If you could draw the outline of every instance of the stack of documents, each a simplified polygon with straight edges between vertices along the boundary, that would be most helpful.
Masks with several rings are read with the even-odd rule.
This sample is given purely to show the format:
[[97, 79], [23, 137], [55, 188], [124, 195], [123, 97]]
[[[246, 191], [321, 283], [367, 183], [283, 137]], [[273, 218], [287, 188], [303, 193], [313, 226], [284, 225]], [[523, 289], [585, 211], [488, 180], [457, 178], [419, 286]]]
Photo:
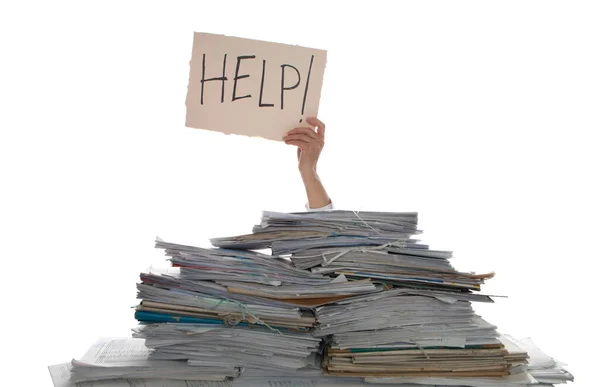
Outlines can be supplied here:
[[317, 308], [318, 325], [314, 334], [321, 336], [332, 335], [324, 365], [326, 372], [331, 375], [352, 376], [506, 376], [513, 366], [526, 363], [526, 352], [518, 354], [507, 352], [504, 344], [500, 341], [495, 327], [479, 317], [473, 311], [469, 301], [461, 300], [460, 294], [451, 299], [447, 294], [441, 297], [414, 295], [401, 288], [387, 291], [374, 296], [365, 296], [339, 301], [334, 304]]
[[368, 278], [390, 285], [418, 289], [437, 289], [453, 293], [465, 290], [479, 290], [485, 280], [493, 277], [493, 273], [485, 274], [476, 274], [456, 271], [447, 260], [452, 257], [452, 252], [431, 250], [424, 248], [415, 248], [397, 247], [384, 245], [379, 247], [359, 247], [330, 249], [314, 249], [293, 254], [291, 259], [296, 267], [306, 269], [310, 268], [313, 273], [342, 275], [356, 279]]
[[498, 377], [507, 375], [518, 366], [527, 363], [527, 353], [510, 353], [500, 339], [495, 327], [476, 315], [471, 306], [471, 301], [492, 302], [491, 297], [478, 293], [485, 280], [493, 277], [493, 273], [479, 274], [458, 271], [449, 263], [452, 252], [433, 250], [412, 237], [419, 233], [417, 213], [394, 213], [333, 211], [329, 212], [290, 214], [265, 212], [260, 225], [254, 227], [253, 234], [212, 240], [213, 245], [225, 248], [272, 248], [274, 254], [288, 254], [295, 267], [302, 269], [310, 269], [311, 273], [342, 277], [353, 283], [367, 280], [384, 287], [383, 291], [334, 300], [315, 308], [317, 323], [313, 335], [325, 338], [329, 343], [323, 365], [327, 375], [364, 377], [377, 376], [447, 376]]
[[533, 343], [532, 339], [528, 338], [519, 340], [509, 335], [504, 335], [505, 340], [527, 352], [529, 356], [529, 362], [527, 366], [528, 373], [540, 384], [558, 384], [565, 383], [569, 381], [574, 381], [574, 377], [565, 369], [565, 365], [549, 356], [542, 351]]
[[[232, 371], [226, 364], [218, 364], [211, 374], [199, 372], [192, 365], [188, 370], [193, 371], [186, 374], [181, 365], [166, 361], [148, 360], [149, 352], [141, 339], [106, 339], [94, 344], [81, 360], [48, 367], [55, 387], [129, 387], [133, 386], [148, 387], [187, 387], [194, 386], [217, 387], [258, 387], [289, 386], [315, 387], [336, 386], [365, 386], [363, 379], [334, 377], [323, 375], [319, 369], [304, 369], [297, 371], [281, 372], [261, 370], [247, 370], [238, 378], [219, 381]], [[493, 377], [419, 376], [374, 376], [365, 378], [367, 383], [413, 387], [473, 386], [478, 387], [508, 387], [543, 386], [547, 387], [573, 380], [573, 376], [563, 368], [561, 364], [539, 350], [530, 339], [517, 340], [509, 336], [500, 336], [500, 340], [505, 344], [507, 351], [515, 356], [522, 356], [523, 352], [528, 351], [530, 358], [525, 371], [515, 369], [513, 375]], [[79, 382], [98, 378], [105, 379], [85, 382]], [[237, 374], [240, 370], [234, 368], [233, 372]], [[177, 379], [187, 375], [188, 379]]]
[[309, 334], [287, 331], [274, 332], [260, 327], [256, 328], [190, 324], [153, 324], [139, 327], [135, 330], [134, 337], [145, 339], [146, 346], [154, 349], [149, 358], [156, 360], [185, 360], [190, 365], [198, 369], [217, 367], [226, 367], [233, 370], [248, 370], [267, 372], [292, 372], [302, 368], [319, 369], [320, 365], [317, 354], [321, 340]]
[[142, 300], [136, 311], [136, 319], [146, 323], [179, 322], [204, 324], [209, 323], [221, 323], [244, 326], [250, 324], [307, 331], [314, 326], [316, 321], [311, 308], [331, 301], [383, 290], [382, 286], [375, 285], [369, 280], [347, 282], [343, 276], [336, 278], [296, 268], [287, 260], [251, 251], [201, 248], [174, 244], [157, 239], [156, 248], [164, 248], [174, 267], [167, 270], [154, 270], [140, 274], [141, 281], [138, 285], [138, 298]]
[[573, 376], [563, 368], [564, 365], [560, 364], [537, 348], [530, 339], [518, 340], [508, 335], [501, 335], [499, 338], [505, 346], [507, 352], [512, 358], [522, 357], [525, 352], [529, 354], [529, 364], [514, 366], [509, 375], [493, 377], [472, 377], [438, 376], [423, 377], [417, 376], [374, 376], [364, 378], [367, 383], [391, 385], [413, 386], [435, 386], [439, 387], [446, 386], [502, 387], [519, 387], [530, 386], [551, 387], [556, 384], [561, 384], [574, 380]]
[[397, 213], [341, 211], [298, 213], [281, 213], [264, 211], [260, 225], [255, 226], [252, 234], [230, 237], [211, 239], [211, 243], [216, 247], [235, 249], [258, 249], [271, 248], [274, 256], [284, 255], [309, 249], [346, 246], [379, 246], [387, 243], [399, 246], [414, 247], [426, 247], [418, 245], [418, 241], [409, 238], [413, 235], [421, 233], [417, 228], [417, 213]]
[[141, 274], [137, 297], [142, 300], [136, 309], [136, 319], [145, 324], [135, 330], [134, 337], [145, 339], [146, 346], [152, 349], [150, 359], [155, 360], [181, 360], [198, 369], [226, 366], [232, 369], [277, 372], [289, 372], [304, 368], [317, 369], [321, 366], [317, 354], [322, 340], [312, 336], [310, 330], [316, 322], [311, 306], [326, 303], [331, 297], [335, 300], [383, 290], [368, 280], [349, 282], [294, 267], [289, 261], [257, 252], [214, 248], [209, 249], [171, 243], [158, 239], [155, 247], [163, 249], [174, 267], [166, 271], [153, 270]]
[[79, 360], [72, 360], [70, 370], [70, 381], [74, 383], [85, 381], [92, 381], [114, 379], [159, 379], [182, 380], [222, 380], [238, 376], [241, 371], [240, 367], [228, 364], [213, 364], [201, 368], [185, 362], [170, 360], [155, 360], [151, 359], [152, 352], [146, 346], [143, 339], [107, 339], [97, 343]]
[[[368, 383], [415, 385], [496, 386], [524, 386], [537, 383], [561, 383], [574, 379], [561, 365], [542, 353], [530, 341], [520, 341], [498, 334], [496, 327], [474, 313], [471, 302], [493, 302], [492, 297], [481, 293], [481, 286], [494, 275], [457, 271], [450, 262], [452, 252], [432, 249], [413, 237], [419, 234], [417, 213], [331, 211], [311, 213], [286, 213], [264, 212], [261, 223], [253, 228], [252, 234], [212, 239], [213, 248], [203, 248], [166, 242], [157, 238], [156, 247], [164, 250], [173, 267], [163, 269], [153, 268], [141, 274], [135, 316], [140, 323], [131, 339], [109, 340], [96, 344], [82, 359], [54, 367], [70, 374], [69, 383], [110, 380], [116, 383], [131, 380], [148, 385], [159, 379], [168, 380], [164, 386], [180, 381], [233, 382], [233, 387], [288, 385], [361, 385]], [[271, 247], [272, 255], [256, 251]]]

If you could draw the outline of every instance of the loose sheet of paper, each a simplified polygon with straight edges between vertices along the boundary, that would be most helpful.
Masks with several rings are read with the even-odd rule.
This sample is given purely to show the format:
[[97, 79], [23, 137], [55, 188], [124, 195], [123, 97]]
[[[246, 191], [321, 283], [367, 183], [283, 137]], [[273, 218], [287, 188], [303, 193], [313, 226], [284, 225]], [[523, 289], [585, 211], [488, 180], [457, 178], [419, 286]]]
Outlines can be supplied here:
[[181, 380], [149, 379], [114, 379], [74, 383], [69, 377], [72, 366], [69, 362], [57, 365], [49, 366], [49, 371], [55, 387], [232, 387], [232, 381], [215, 381]]

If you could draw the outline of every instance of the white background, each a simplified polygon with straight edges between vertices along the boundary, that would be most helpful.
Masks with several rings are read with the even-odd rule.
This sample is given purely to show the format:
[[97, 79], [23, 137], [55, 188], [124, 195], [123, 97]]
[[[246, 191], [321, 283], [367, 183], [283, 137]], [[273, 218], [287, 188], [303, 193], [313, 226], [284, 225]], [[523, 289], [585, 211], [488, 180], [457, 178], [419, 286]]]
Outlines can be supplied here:
[[483, 291], [509, 297], [477, 310], [502, 331], [517, 337], [531, 336], [542, 349], [568, 364], [577, 381], [573, 386], [592, 386], [597, 331], [598, 225], [598, 140], [600, 95], [599, 8], [593, 1], [473, 1], [357, 2], [214, 2], [5, 2], [0, 9], [0, 124], [2, 276], [2, 326], [3, 378], [28, 377], [27, 386], [51, 386], [46, 366], [79, 357], [98, 336], [128, 336], [136, 323], [133, 316], [137, 275], [148, 266], [164, 263], [161, 252], [153, 248], [154, 238], [208, 246], [208, 238], [249, 232], [263, 210], [302, 211], [305, 199], [293, 148], [277, 142], [221, 134], [184, 127], [185, 104], [193, 30], [328, 49], [320, 117], [328, 126], [319, 172], [338, 209], [418, 211], [426, 240], [434, 248], [454, 249], [458, 269], [497, 272]]

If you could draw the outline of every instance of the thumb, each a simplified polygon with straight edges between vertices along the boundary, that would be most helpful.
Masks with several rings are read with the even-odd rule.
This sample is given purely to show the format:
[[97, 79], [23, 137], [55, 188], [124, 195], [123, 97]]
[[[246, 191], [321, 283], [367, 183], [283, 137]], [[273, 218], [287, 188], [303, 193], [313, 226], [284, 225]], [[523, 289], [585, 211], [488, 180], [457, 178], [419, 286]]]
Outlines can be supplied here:
[[316, 131], [323, 139], [325, 135], [325, 125], [322, 121], [315, 117], [310, 117], [306, 119], [308, 123], [316, 127]]

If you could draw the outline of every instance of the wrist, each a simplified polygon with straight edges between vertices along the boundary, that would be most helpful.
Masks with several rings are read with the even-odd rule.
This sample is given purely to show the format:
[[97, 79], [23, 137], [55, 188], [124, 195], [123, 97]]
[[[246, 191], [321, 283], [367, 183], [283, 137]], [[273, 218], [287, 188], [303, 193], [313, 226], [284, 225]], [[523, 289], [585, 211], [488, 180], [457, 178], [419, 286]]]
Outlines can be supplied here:
[[303, 180], [318, 180], [318, 175], [315, 167], [302, 167], [300, 168], [299, 169], [300, 173]]

